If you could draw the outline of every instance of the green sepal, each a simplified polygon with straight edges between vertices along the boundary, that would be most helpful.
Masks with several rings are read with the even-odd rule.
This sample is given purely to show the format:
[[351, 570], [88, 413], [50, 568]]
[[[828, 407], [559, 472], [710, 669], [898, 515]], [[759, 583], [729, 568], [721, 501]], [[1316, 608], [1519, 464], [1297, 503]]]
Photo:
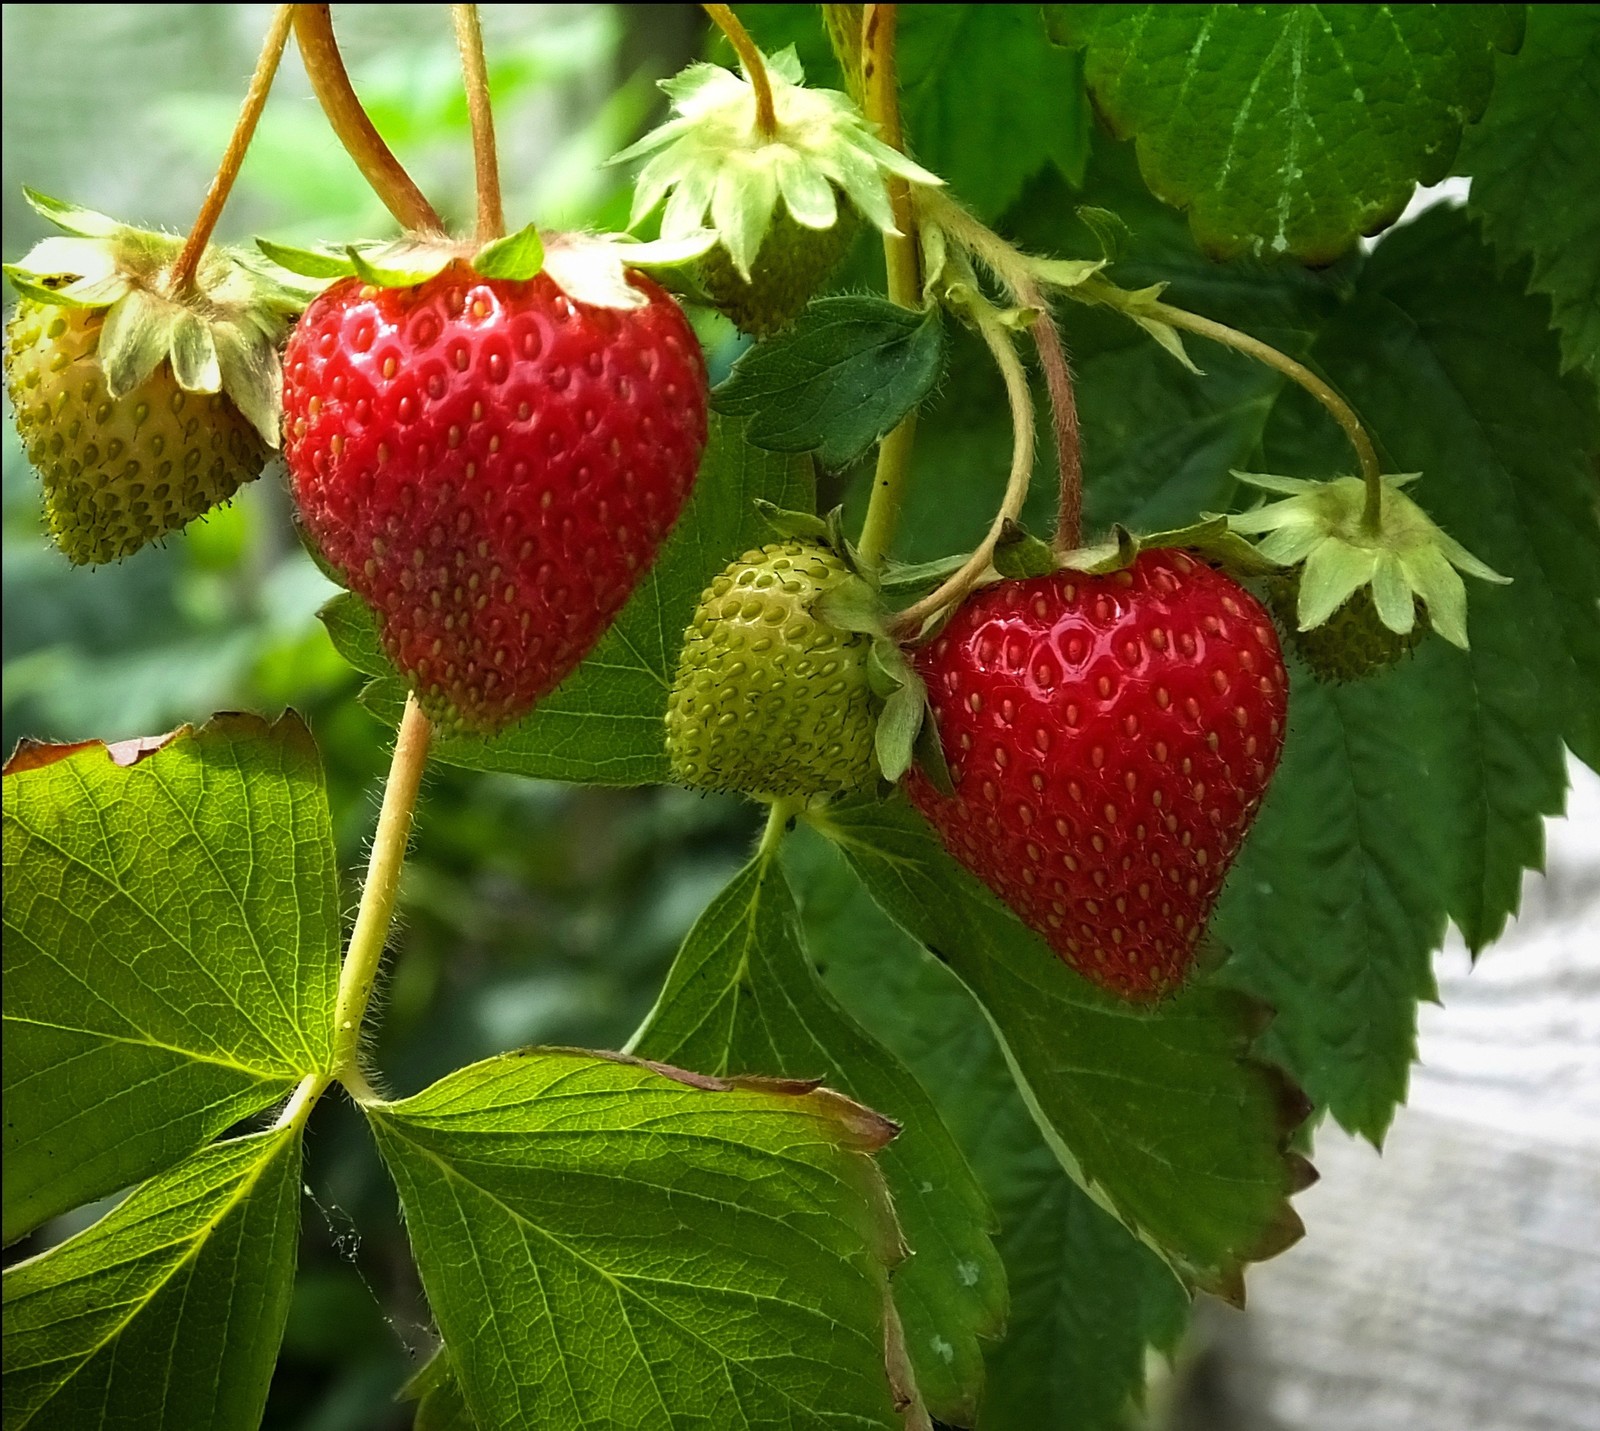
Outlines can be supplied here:
[[1375, 612], [1385, 628], [1399, 636], [1409, 635], [1416, 620], [1415, 600], [1423, 601], [1431, 627], [1452, 644], [1467, 650], [1467, 596], [1460, 572], [1498, 585], [1509, 582], [1442, 531], [1402, 488], [1419, 477], [1417, 473], [1383, 475], [1376, 530], [1366, 525], [1367, 484], [1353, 475], [1324, 482], [1234, 471], [1236, 479], [1284, 498], [1227, 519], [1234, 532], [1263, 536], [1256, 549], [1282, 566], [1300, 566], [1296, 619], [1300, 632], [1324, 626], [1357, 591], [1370, 584]]
[[897, 599], [914, 597], [932, 589], [964, 566], [969, 556], [965, 554], [956, 554], [920, 563], [886, 563], [878, 575], [878, 584], [882, 592]]
[[765, 499], [757, 498], [753, 504], [759, 513], [778, 536], [827, 543], [831, 541], [831, 529], [825, 520], [811, 513], [781, 508]]
[[1049, 544], [1030, 534], [1020, 523], [1007, 519], [994, 549], [992, 563], [995, 570], [1002, 577], [1010, 579], [1023, 579], [1046, 575], [1058, 569], [1059, 558]]
[[266, 257], [281, 268], [300, 276], [322, 280], [330, 280], [355, 275], [356, 269], [346, 250], [302, 248], [281, 244], [257, 237], [254, 243]]
[[817, 618], [841, 631], [877, 635], [885, 630], [885, 614], [877, 592], [869, 582], [859, 575], [851, 575], [823, 593], [814, 606], [813, 613]]
[[398, 243], [380, 246], [365, 253], [357, 246], [347, 246], [346, 252], [355, 273], [367, 283], [380, 288], [404, 288], [417, 286], [436, 276], [459, 256], [452, 247], [444, 244], [432, 244], [403, 240]]
[[26, 186], [22, 186], [24, 197], [35, 212], [67, 233], [88, 238], [109, 238], [125, 227], [109, 216], [43, 194]]
[[954, 798], [955, 790], [938, 731], [936, 719], [929, 706], [915, 742], [915, 755], [916, 763], [930, 783], [944, 798]]
[[904, 651], [895, 640], [887, 635], [879, 635], [874, 638], [867, 660], [868, 683], [878, 699], [886, 699], [916, 679]]
[[925, 687], [920, 679], [913, 676], [911, 681], [899, 687], [887, 697], [875, 730], [874, 747], [878, 765], [883, 779], [896, 784], [910, 767], [914, 756], [916, 741], [927, 715], [927, 699]]
[[1140, 550], [1140, 539], [1120, 524], [1114, 524], [1110, 538], [1100, 543], [1076, 549], [1061, 555], [1056, 564], [1059, 569], [1070, 569], [1093, 575], [1104, 575], [1123, 569], [1132, 564]]
[[472, 257], [472, 268], [483, 277], [515, 281], [529, 281], [541, 271], [544, 261], [544, 247], [536, 226], [531, 224], [516, 232], [486, 244]]
[[1090, 230], [1100, 248], [1102, 257], [1108, 264], [1116, 261], [1122, 254], [1131, 235], [1130, 227], [1120, 215], [1109, 209], [1090, 205], [1080, 205], [1075, 208], [1076, 217]]
[[113, 304], [108, 311], [101, 331], [98, 354], [109, 395], [118, 400], [148, 379], [161, 359], [169, 355], [185, 311], [141, 289], [135, 289]]
[[1234, 532], [1227, 517], [1214, 515], [1184, 527], [1136, 538], [1140, 551], [1165, 548], [1178, 548], [1196, 552], [1214, 561], [1238, 576], [1264, 576], [1280, 570], [1283, 565]]

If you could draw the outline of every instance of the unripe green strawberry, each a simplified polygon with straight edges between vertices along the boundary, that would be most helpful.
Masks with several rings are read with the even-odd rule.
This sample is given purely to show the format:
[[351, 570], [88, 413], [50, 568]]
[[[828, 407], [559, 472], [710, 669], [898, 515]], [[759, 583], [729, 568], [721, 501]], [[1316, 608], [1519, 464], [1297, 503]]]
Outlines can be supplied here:
[[7, 326], [4, 362], [7, 384], [24, 450], [43, 481], [46, 518], [59, 549], [75, 564], [106, 563], [131, 554], [231, 498], [238, 487], [260, 475], [271, 449], [229, 398], [221, 393], [185, 392], [165, 363], [118, 400], [111, 397], [96, 353], [106, 310], [62, 307], [22, 299]]
[[844, 256], [858, 225], [852, 207], [841, 202], [836, 223], [822, 230], [802, 226], [785, 209], [776, 214], [751, 267], [749, 281], [742, 277], [726, 249], [717, 245], [700, 261], [697, 278], [708, 297], [742, 331], [760, 340], [791, 324]]
[[1273, 614], [1306, 665], [1321, 682], [1359, 681], [1395, 665], [1418, 645], [1429, 628], [1426, 607], [1418, 605], [1412, 629], [1402, 634], [1390, 630], [1379, 617], [1369, 585], [1360, 587], [1323, 624], [1304, 631], [1298, 630], [1299, 572], [1268, 578], [1266, 585]]
[[704, 593], [687, 631], [667, 712], [667, 747], [675, 780], [693, 787], [779, 797], [832, 794], [860, 789], [875, 780], [874, 740], [876, 713], [868, 676], [870, 636], [838, 630], [819, 619], [815, 607], [824, 594], [854, 577], [841, 559], [821, 543], [793, 539], [750, 550], [718, 575]]

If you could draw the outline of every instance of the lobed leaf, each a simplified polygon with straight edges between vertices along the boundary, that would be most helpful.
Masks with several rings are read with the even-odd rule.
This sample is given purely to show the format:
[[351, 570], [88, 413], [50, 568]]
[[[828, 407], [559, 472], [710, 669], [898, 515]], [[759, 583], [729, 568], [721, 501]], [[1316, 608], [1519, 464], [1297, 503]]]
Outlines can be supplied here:
[[892, 1287], [920, 1391], [931, 1412], [942, 1421], [972, 1425], [982, 1385], [982, 1338], [997, 1333], [1005, 1315], [1005, 1277], [988, 1232], [993, 1219], [976, 1181], [926, 1093], [907, 1069], [842, 1010], [818, 980], [805, 948], [791, 894], [780, 866], [760, 853], [710, 904], [685, 941], [657, 1004], [631, 1045], [632, 1052], [717, 1076], [766, 1075], [819, 1080], [894, 1119], [903, 1131], [878, 1157], [912, 1255], [893, 1275]]
[[811, 819], [841, 850], [873, 897], [900, 927], [947, 962], [984, 1009], [1040, 1130], [1068, 1173], [1092, 1196], [1161, 1254], [1189, 1284], [1239, 1299], [1245, 1263], [1276, 1255], [1304, 1231], [1288, 1203], [1308, 1171], [1286, 1142], [1309, 1108], [1276, 1071], [1245, 1056], [1254, 1012], [1232, 994], [1196, 985], [1148, 1011], [1097, 990], [1055, 958], [1046, 946], [945, 853], [932, 831], [899, 800], [886, 804], [837, 806]]
[[[707, 583], [732, 559], [771, 540], [771, 531], [754, 504], [761, 498], [779, 507], [811, 510], [815, 503], [810, 459], [766, 454], [745, 444], [741, 422], [715, 416], [694, 494], [656, 563], [612, 627], [576, 671], [523, 721], [494, 739], [460, 738], [438, 740], [433, 753], [446, 763], [545, 778], [618, 786], [666, 782], [669, 774], [664, 747], [665, 710], [685, 629]], [[358, 598], [349, 593], [336, 598], [320, 614], [336, 647], [354, 667], [376, 679], [363, 698], [385, 721], [398, 721], [406, 690], [381, 651], [372, 614]]]
[[253, 1431], [259, 1426], [291, 1299], [299, 1227], [300, 1141], [298, 1128], [282, 1128], [207, 1147], [141, 1187], [86, 1232], [4, 1272], [4, 1427], [45, 1431], [80, 1431], [89, 1427], [204, 1427], [214, 1431]]
[[1141, 1399], [1148, 1347], [1171, 1352], [1184, 1328], [1189, 1298], [1168, 1267], [1071, 1181], [1045, 1143], [1016, 1087], [999, 1045], [969, 993], [949, 969], [911, 940], [879, 910], [834, 848], [807, 830], [785, 843], [785, 861], [799, 901], [808, 943], [826, 967], [828, 988], [915, 1072], [980, 1177], [999, 1216], [998, 1244], [1011, 1290], [1008, 1334], [987, 1344], [981, 1424], [987, 1431], [1034, 1431], [1040, 1427], [1072, 1427], [1076, 1431], [1126, 1431], [1126, 1409]]
[[1595, 154], [1600, 145], [1600, 7], [1583, 4], [1529, 6], [1526, 42], [1514, 59], [1501, 60], [1493, 99], [1481, 121], [1466, 132], [1459, 168], [1473, 176], [1469, 209], [1504, 262], [1531, 260], [1530, 290], [1548, 295], [1562, 340], [1563, 370], [1581, 366], [1600, 382], [1600, 184], [1595, 183]]
[[1448, 174], [1465, 121], [1482, 115], [1494, 82], [1494, 49], [1515, 50], [1522, 39], [1522, 5], [1442, 6], [1071, 5], [1047, 6], [1047, 25], [1058, 42], [1084, 51], [1085, 76], [1098, 108], [1120, 137], [1136, 136], [1141, 170], [1152, 191], [1168, 203], [1187, 209], [1198, 244], [1215, 257], [1288, 255], [1325, 263], [1347, 250], [1358, 235], [1375, 233], [1398, 218], [1418, 182], [1432, 184]]
[[309, 729], [291, 712], [275, 722], [234, 714], [162, 737], [113, 745], [22, 745], [4, 769], [4, 809], [4, 1235], [8, 1242], [60, 1212], [127, 1186], [183, 1158], [232, 1124], [285, 1095], [303, 1075], [328, 1068], [341, 936], [335, 857], [319, 759]]
[[925, 398], [940, 376], [943, 358], [942, 324], [937, 310], [920, 314], [879, 298], [839, 297], [814, 300], [790, 329], [745, 351], [713, 398], [719, 412], [750, 419], [745, 436], [752, 445], [772, 452], [815, 453], [823, 467], [838, 470], [861, 456]]
[[367, 1105], [368, 1119], [399, 1192], [425, 1289], [454, 1364], [467, 1406], [482, 1431], [516, 1431], [531, 1425], [602, 1425], [620, 1428], [892, 1427], [897, 1423], [885, 1374], [886, 1267], [900, 1251], [893, 1214], [871, 1155], [895, 1132], [892, 1124], [848, 1100], [807, 1084], [723, 1081], [577, 1050], [532, 1050], [469, 1066], [402, 1103]]
[[[1564, 743], [1590, 764], [1600, 763], [1600, 543], [1592, 462], [1600, 447], [1600, 425], [1580, 380], [1559, 378], [1559, 353], [1540, 300], [1524, 297], [1514, 279], [1497, 278], [1489, 255], [1460, 211], [1439, 208], [1384, 240], [1364, 272], [1352, 301], [1322, 332], [1313, 353], [1371, 424], [1393, 468], [1425, 474], [1410, 491], [1447, 532], [1512, 581], [1508, 586], [1471, 585], [1468, 653], [1429, 640], [1408, 663], [1369, 683], [1325, 693], [1297, 681], [1284, 762], [1219, 910], [1216, 930], [1234, 948], [1233, 975], [1279, 1008], [1268, 1043], [1346, 1127], [1379, 1141], [1404, 1093], [1414, 1051], [1415, 1001], [1434, 996], [1430, 956], [1452, 918], [1475, 950], [1496, 938], [1517, 906], [1523, 872], [1543, 864], [1542, 817], [1560, 812], [1566, 787]], [[1299, 406], [1285, 405], [1269, 435], [1270, 462], [1278, 471], [1303, 471], [1320, 461], [1331, 436]]]

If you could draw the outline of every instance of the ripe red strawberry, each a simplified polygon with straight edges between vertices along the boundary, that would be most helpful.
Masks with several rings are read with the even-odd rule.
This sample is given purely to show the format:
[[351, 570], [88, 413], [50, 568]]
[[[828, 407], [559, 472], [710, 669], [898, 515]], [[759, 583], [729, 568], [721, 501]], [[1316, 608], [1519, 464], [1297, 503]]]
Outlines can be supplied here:
[[971, 597], [913, 662], [926, 682], [955, 788], [953, 799], [940, 796], [919, 772], [908, 781], [909, 794], [955, 857], [983, 881], [1081, 975], [1131, 1000], [1158, 999], [1184, 980], [1217, 894], [1280, 758], [1288, 681], [1276, 635], [1262, 606], [1229, 577], [1178, 551], [1152, 549], [1113, 575], [1091, 576], [1069, 571], [990, 586]]
[[415, 287], [375, 288], [353, 278], [337, 283], [312, 304], [293, 333], [285, 358], [285, 454], [305, 525], [326, 558], [378, 614], [384, 646], [442, 731], [494, 732], [519, 719], [572, 670], [613, 620], [654, 558], [689, 494], [706, 436], [706, 383], [702, 353], [679, 307], [647, 278], [630, 276], [649, 302], [626, 310], [575, 303], [546, 272], [526, 281], [487, 279], [455, 263]]

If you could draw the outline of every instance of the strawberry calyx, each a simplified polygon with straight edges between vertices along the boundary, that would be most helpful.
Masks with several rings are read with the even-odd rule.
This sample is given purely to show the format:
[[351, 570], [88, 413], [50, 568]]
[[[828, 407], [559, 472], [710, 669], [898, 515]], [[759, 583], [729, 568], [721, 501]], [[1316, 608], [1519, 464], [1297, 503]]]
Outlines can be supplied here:
[[851, 97], [837, 91], [807, 87], [793, 46], [763, 60], [770, 86], [775, 127], [767, 134], [758, 121], [757, 92], [749, 79], [713, 63], [696, 63], [660, 85], [672, 102], [672, 115], [648, 135], [612, 158], [614, 164], [651, 154], [637, 179], [629, 227], [636, 226], [665, 201], [660, 227], [663, 239], [677, 240], [699, 232], [709, 216], [715, 239], [745, 282], [782, 208], [800, 229], [829, 232], [841, 221], [841, 203], [854, 208], [885, 235], [897, 234], [887, 187], [888, 176], [931, 187], [944, 181], [880, 140]]
[[405, 235], [395, 239], [303, 248], [257, 238], [256, 244], [272, 262], [294, 273], [324, 281], [356, 276], [375, 288], [410, 288], [426, 282], [453, 264], [463, 264], [483, 278], [527, 282], [543, 271], [571, 299], [594, 308], [631, 309], [645, 306], [649, 298], [626, 278], [628, 269], [674, 268], [700, 257], [715, 244], [715, 233], [705, 229], [670, 240], [640, 242], [622, 234], [542, 233], [531, 224], [511, 234], [483, 244], [435, 233]]
[[208, 245], [190, 283], [173, 284], [172, 269], [184, 247], [183, 237], [134, 228], [102, 214], [24, 188], [25, 197], [33, 209], [64, 232], [41, 241], [16, 264], [5, 265], [4, 272], [21, 297], [60, 308], [105, 311], [95, 352], [111, 399], [120, 399], [145, 382], [162, 362], [168, 363], [179, 388], [191, 393], [224, 394], [270, 447], [279, 446], [282, 408], [279, 348], [291, 321], [317, 292], [253, 253]]
[[1268, 474], [1233, 472], [1237, 479], [1285, 498], [1226, 519], [1232, 532], [1264, 536], [1255, 551], [1279, 566], [1293, 569], [1299, 583], [1294, 612], [1299, 633], [1325, 626], [1360, 593], [1367, 593], [1380, 624], [1396, 637], [1407, 637], [1422, 623], [1464, 651], [1468, 647], [1466, 588], [1460, 572], [1498, 585], [1510, 583], [1443, 531], [1402, 488], [1417, 479], [1418, 473], [1383, 475], [1377, 525], [1366, 522], [1367, 488], [1362, 479], [1350, 476], [1319, 482]]

